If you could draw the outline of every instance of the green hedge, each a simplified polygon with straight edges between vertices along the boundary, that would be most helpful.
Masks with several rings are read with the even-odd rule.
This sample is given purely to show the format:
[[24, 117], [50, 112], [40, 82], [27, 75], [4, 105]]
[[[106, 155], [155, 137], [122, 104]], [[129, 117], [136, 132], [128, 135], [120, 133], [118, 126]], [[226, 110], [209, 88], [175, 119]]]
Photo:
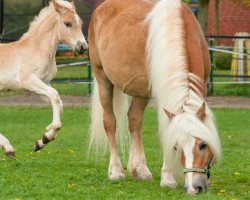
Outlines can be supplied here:
[[233, 54], [218, 52], [214, 52], [213, 55], [213, 62], [215, 69], [225, 70], [229, 70], [231, 69], [232, 55]]

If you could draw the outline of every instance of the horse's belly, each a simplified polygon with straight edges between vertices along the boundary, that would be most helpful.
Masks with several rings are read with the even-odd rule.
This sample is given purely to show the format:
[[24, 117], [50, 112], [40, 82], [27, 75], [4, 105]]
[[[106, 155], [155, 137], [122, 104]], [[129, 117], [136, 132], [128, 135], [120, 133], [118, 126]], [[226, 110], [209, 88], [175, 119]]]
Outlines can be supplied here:
[[128, 67], [120, 67], [120, 68], [110, 66], [104, 69], [104, 70], [109, 80], [117, 87], [125, 93], [129, 95], [134, 97], [149, 98], [150, 96], [149, 84], [149, 80], [148, 75], [143, 69], [139, 70], [141, 68], [137, 68], [137, 70], [132, 70], [134, 69], [127, 66]]
[[122, 87], [123, 92], [131, 96], [145, 98], [149, 98], [149, 88], [148, 77], [144, 75], [136, 75], [133, 77], [131, 77], [131, 79], [124, 83], [123, 88]]
[[11, 71], [9, 70], [1, 70], [0, 68], [0, 90], [7, 89], [18, 89], [19, 87], [19, 78], [18, 71], [16, 70]]

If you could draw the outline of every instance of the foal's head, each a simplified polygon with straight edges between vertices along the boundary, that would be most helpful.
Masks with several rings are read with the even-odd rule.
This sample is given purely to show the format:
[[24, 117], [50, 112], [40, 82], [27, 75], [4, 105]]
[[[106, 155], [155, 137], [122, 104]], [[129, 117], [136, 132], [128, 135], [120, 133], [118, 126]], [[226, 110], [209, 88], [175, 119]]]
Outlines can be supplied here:
[[170, 147], [167, 147], [169, 152], [168, 156], [172, 157], [171, 160], [173, 160], [176, 156], [180, 161], [183, 171], [185, 178], [185, 191], [189, 194], [197, 194], [201, 192], [206, 191], [210, 184], [209, 180], [210, 174], [209, 169], [214, 163], [220, 159], [220, 144], [218, 136], [215, 128], [209, 116], [206, 112], [205, 103], [203, 103], [201, 107], [195, 115], [188, 113], [184, 111], [184, 112], [176, 116], [167, 111], [165, 111], [170, 120], [169, 129], [168, 140], [170, 140]]
[[53, 5], [55, 9], [59, 14], [58, 31], [58, 35], [61, 41], [62, 42], [68, 45], [73, 49], [79, 54], [83, 53], [84, 50], [88, 48], [88, 45], [82, 32], [82, 27], [83, 23], [82, 21], [76, 12], [74, 2], [68, 3], [70, 2], [59, 0], [53, 0]]

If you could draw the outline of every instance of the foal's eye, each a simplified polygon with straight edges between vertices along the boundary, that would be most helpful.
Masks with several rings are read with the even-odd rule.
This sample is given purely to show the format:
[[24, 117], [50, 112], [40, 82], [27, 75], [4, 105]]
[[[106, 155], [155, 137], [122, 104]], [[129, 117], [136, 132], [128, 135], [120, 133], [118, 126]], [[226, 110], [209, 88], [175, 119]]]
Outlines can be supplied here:
[[201, 150], [201, 151], [206, 149], [207, 145], [208, 144], [203, 143], [199, 146], [199, 150]]
[[72, 27], [72, 23], [67, 21], [65, 22], [64, 23], [67, 28], [68, 28]]

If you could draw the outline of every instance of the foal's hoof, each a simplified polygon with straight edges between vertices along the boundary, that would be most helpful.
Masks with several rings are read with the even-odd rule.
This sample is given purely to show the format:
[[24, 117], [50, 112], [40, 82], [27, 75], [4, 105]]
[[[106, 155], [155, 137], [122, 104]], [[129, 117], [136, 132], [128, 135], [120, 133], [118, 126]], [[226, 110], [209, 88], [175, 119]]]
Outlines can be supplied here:
[[37, 140], [35, 144], [34, 145], [34, 151], [36, 152], [42, 149], [44, 145], [42, 141], [43, 140]]
[[7, 156], [12, 159], [16, 159], [16, 156], [14, 151], [10, 151], [5, 153], [6, 155]]

